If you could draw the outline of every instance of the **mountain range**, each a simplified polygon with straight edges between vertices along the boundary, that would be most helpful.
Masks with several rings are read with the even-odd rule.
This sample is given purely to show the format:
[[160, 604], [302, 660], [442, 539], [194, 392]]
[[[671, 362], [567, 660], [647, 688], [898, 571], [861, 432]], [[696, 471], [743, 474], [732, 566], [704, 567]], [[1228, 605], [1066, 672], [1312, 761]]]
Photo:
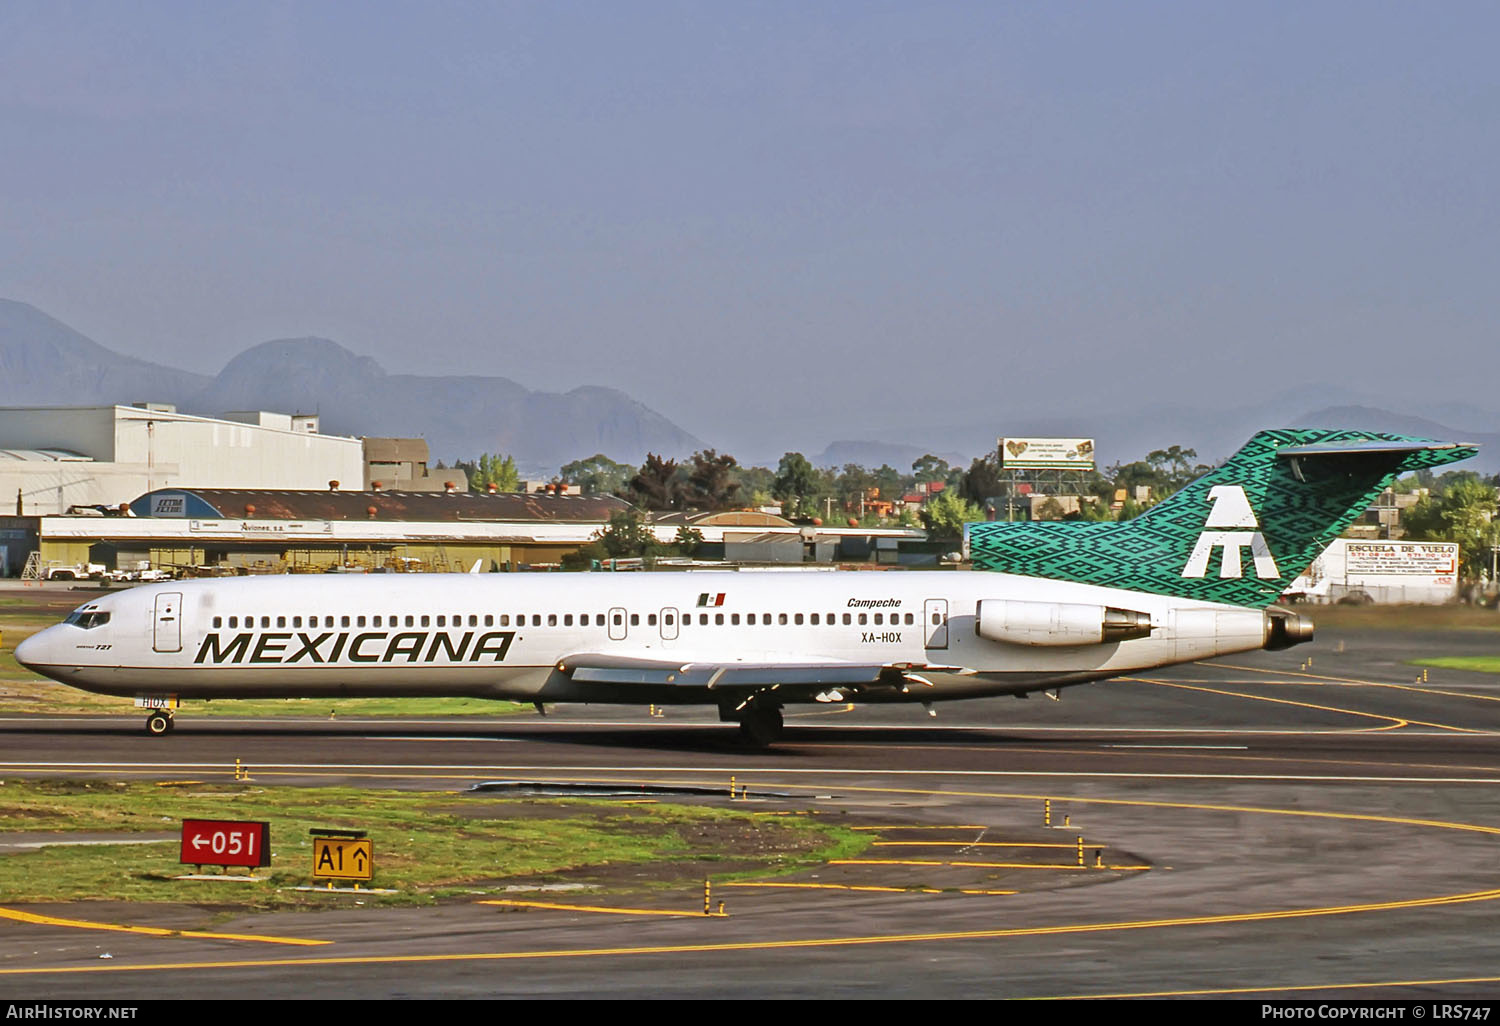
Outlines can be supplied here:
[[[562, 393], [539, 392], [499, 376], [429, 376], [387, 373], [378, 363], [323, 338], [280, 339], [253, 346], [231, 359], [217, 375], [203, 375], [118, 354], [25, 303], [0, 299], [0, 406], [101, 405], [149, 400], [173, 403], [183, 412], [207, 416], [248, 409], [319, 413], [324, 432], [350, 435], [423, 437], [436, 461], [469, 458], [485, 452], [511, 454], [526, 476], [552, 476], [563, 464], [598, 453], [635, 465], [650, 451], [679, 460], [708, 445], [735, 454], [743, 463], [775, 466], [780, 453], [735, 450], [735, 446], [754, 436], [753, 424], [741, 426], [738, 436], [702, 441], [618, 389], [587, 385]], [[987, 411], [979, 416], [958, 411], [930, 416], [901, 441], [849, 440], [806, 451], [818, 466], [888, 464], [904, 471], [923, 453], [934, 453], [959, 466], [994, 448], [996, 435], [1094, 437], [1101, 466], [1135, 460], [1173, 444], [1196, 449], [1203, 462], [1218, 462], [1263, 427], [1305, 426], [1379, 430], [1481, 444], [1480, 456], [1461, 467], [1489, 474], [1500, 472], [1500, 416], [1485, 408], [1449, 402], [1413, 415], [1404, 400], [1309, 383], [1245, 406], [1209, 409], [1142, 400], [1105, 411], [1058, 402], [1044, 414]]]
[[319, 413], [322, 431], [335, 434], [426, 438], [434, 460], [473, 457], [484, 452], [511, 454], [525, 473], [551, 477], [562, 464], [599, 453], [634, 465], [649, 451], [682, 459], [705, 444], [618, 389], [584, 385], [562, 394], [530, 390], [506, 377], [390, 375], [374, 361], [321, 337], [263, 342], [235, 356], [216, 376], [201, 375], [125, 356], [100, 345], [28, 304], [0, 299], [0, 404], [19, 406], [58, 405], [102, 405], [150, 400], [171, 403], [184, 413], [216, 417], [234, 409]]

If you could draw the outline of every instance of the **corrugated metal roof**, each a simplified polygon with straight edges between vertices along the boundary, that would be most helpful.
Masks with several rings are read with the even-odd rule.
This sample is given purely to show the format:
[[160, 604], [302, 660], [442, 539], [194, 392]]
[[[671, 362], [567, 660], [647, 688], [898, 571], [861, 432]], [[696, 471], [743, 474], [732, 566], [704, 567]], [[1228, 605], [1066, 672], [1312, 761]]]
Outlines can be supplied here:
[[2, 449], [0, 453], [0, 459], [31, 462], [93, 462], [93, 458], [72, 451], [57, 449]]
[[595, 496], [458, 492], [452, 493], [368, 491], [196, 489], [172, 488], [149, 493], [132, 504], [138, 515], [150, 515], [152, 496], [193, 495], [226, 518], [253, 518], [259, 520], [366, 520], [407, 522], [448, 522], [607, 521], [613, 513], [631, 508], [627, 502], [614, 496]]
[[756, 510], [730, 510], [726, 511], [677, 511], [655, 514], [652, 518], [653, 523], [659, 525], [679, 524], [688, 526], [757, 527], [788, 527], [795, 526], [792, 521]]

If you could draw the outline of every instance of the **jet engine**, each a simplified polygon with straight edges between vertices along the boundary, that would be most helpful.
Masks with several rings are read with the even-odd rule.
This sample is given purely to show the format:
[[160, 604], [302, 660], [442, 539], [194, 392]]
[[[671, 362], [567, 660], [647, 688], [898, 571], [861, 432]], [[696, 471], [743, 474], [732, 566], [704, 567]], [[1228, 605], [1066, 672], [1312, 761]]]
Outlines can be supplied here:
[[981, 638], [1002, 643], [1035, 646], [1078, 646], [1110, 643], [1148, 637], [1152, 630], [1150, 613], [1108, 606], [1076, 603], [1054, 603], [1019, 600], [985, 600], [978, 603], [976, 631]]

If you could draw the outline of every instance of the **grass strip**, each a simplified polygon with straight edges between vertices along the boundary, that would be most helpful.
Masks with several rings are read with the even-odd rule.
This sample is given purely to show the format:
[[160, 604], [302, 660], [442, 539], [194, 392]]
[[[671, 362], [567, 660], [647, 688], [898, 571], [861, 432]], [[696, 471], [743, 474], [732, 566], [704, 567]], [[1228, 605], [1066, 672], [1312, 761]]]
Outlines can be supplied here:
[[178, 841], [103, 846], [57, 845], [0, 854], [0, 894], [10, 903], [80, 900], [205, 901], [255, 908], [342, 906], [349, 897], [287, 889], [312, 882], [312, 828], [365, 830], [374, 843], [375, 887], [396, 889], [398, 894], [362, 896], [368, 905], [414, 905], [506, 893], [507, 887], [569, 885], [608, 891], [631, 891], [791, 871], [859, 853], [870, 839], [821, 816], [759, 818], [750, 812], [704, 804], [615, 805], [585, 800], [499, 800], [487, 795], [332, 788], [265, 787], [241, 784], [165, 786], [104, 781], [11, 781], [0, 784], [0, 831], [150, 833], [178, 830], [184, 818], [263, 820], [271, 823], [272, 859], [263, 881], [233, 885], [173, 880], [194, 868], [180, 865]]

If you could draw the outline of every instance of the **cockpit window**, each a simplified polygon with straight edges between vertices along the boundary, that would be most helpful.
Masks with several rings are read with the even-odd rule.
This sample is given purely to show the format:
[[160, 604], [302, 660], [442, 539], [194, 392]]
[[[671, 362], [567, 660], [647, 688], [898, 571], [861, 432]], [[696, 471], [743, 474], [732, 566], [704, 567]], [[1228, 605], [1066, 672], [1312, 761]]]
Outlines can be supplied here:
[[110, 612], [88, 611], [75, 611], [63, 622], [87, 629], [91, 629], [108, 623], [110, 619]]

